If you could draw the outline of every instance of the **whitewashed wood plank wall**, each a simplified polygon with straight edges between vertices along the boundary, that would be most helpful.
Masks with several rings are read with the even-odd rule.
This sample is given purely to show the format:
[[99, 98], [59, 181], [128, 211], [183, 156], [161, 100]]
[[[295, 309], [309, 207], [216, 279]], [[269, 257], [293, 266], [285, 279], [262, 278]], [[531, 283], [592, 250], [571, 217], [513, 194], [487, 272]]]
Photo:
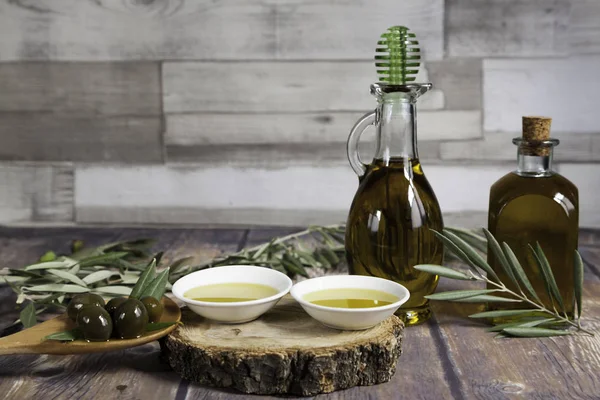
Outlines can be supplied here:
[[[419, 102], [419, 151], [427, 174], [451, 223], [460, 223], [465, 212], [477, 212], [469, 224], [485, 225], [489, 185], [513, 168], [516, 151], [509, 139], [519, 134], [520, 115], [542, 114], [554, 117], [553, 135], [563, 141], [556, 151], [557, 169], [580, 186], [582, 226], [600, 226], [600, 210], [595, 200], [600, 194], [600, 120], [597, 116], [600, 88], [600, 0], [338, 0], [309, 1], [305, 0], [148, 0], [56, 1], [0, 0], [0, 223], [18, 224], [39, 223], [291, 224], [343, 222], [358, 183], [345, 158], [345, 139], [356, 118], [376, 106], [368, 87], [376, 78], [371, 60], [378, 35], [390, 25], [408, 25], [419, 35], [426, 59], [419, 80], [433, 82], [435, 88]], [[372, 133], [367, 133], [362, 152], [367, 160], [372, 149]]]

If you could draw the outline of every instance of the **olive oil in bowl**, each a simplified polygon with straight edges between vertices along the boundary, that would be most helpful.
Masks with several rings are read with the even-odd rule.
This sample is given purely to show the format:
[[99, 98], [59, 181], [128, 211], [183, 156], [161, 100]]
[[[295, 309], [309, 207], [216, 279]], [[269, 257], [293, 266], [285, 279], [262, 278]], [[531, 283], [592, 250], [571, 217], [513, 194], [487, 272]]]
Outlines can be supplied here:
[[184, 293], [184, 297], [196, 301], [222, 303], [245, 302], [267, 298], [277, 294], [278, 290], [268, 285], [249, 283], [219, 283], [221, 284], [204, 285], [190, 289]]
[[279, 300], [288, 293], [292, 286], [292, 281], [287, 275], [272, 269], [258, 266], [240, 265], [209, 268], [191, 273], [181, 278], [173, 284], [172, 292], [174, 296], [184, 303], [191, 311], [211, 321], [230, 324], [249, 322], [259, 317], [276, 305]]
[[304, 300], [316, 305], [328, 307], [354, 309], [382, 307], [397, 302], [399, 298], [388, 293], [382, 291], [370, 289], [361, 289], [339, 288], [337, 289], [328, 289], [316, 291], [305, 295]]

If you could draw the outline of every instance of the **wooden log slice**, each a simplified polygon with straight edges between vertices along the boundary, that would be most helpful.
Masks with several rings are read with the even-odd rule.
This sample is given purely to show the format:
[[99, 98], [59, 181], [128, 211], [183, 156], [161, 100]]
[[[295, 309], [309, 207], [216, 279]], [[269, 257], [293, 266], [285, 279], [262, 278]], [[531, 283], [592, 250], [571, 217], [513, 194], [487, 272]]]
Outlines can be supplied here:
[[377, 326], [363, 331], [340, 331], [326, 327], [310, 317], [291, 297], [286, 296], [270, 311], [255, 321], [237, 325], [218, 324], [207, 320], [186, 309], [182, 313], [183, 325], [161, 341], [163, 353], [171, 367], [185, 379], [204, 385], [225, 388], [234, 388], [244, 393], [314, 395], [360, 385], [371, 385], [389, 381], [395, 371], [397, 359], [400, 355], [404, 324], [394, 315]]

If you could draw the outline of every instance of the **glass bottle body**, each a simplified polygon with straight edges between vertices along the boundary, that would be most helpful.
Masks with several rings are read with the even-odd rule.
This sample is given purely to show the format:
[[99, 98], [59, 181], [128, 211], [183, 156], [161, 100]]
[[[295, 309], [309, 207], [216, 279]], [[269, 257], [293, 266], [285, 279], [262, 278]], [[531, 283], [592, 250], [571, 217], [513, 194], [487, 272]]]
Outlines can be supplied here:
[[[542, 156], [527, 155], [526, 143], [516, 140], [519, 145], [519, 168], [498, 180], [491, 188], [488, 221], [488, 228], [500, 243], [506, 242], [514, 251], [533, 287], [547, 308], [552, 309], [553, 305], [547, 293], [543, 277], [528, 246], [539, 243], [548, 260], [565, 304], [566, 312], [569, 318], [573, 318], [574, 306], [574, 255], [578, 242], [578, 191], [576, 186], [567, 179], [551, 170], [552, 154], [552, 146], [556, 145], [558, 141], [547, 141], [548, 155]], [[489, 248], [488, 251], [488, 262], [501, 279], [512, 290], [518, 290], [506, 275]], [[519, 308], [531, 308], [529, 304], [513, 303], [491, 303], [488, 308], [493, 310]], [[497, 323], [508, 322], [512, 318], [504, 317], [493, 321]], [[489, 289], [495, 288], [488, 284]]]
[[346, 227], [346, 251], [350, 273], [380, 277], [398, 282], [408, 288], [412, 297], [396, 312], [408, 325], [419, 324], [431, 316], [428, 300], [423, 296], [434, 293], [439, 277], [413, 269], [416, 264], [442, 264], [443, 246], [431, 230], [443, 230], [443, 221], [438, 202], [420, 164], [416, 147], [415, 104], [419, 91], [398, 95], [394, 92], [381, 94], [375, 122], [377, 129], [377, 150], [373, 162], [364, 168], [364, 174], [359, 176], [359, 187], [355, 195], [349, 214]]

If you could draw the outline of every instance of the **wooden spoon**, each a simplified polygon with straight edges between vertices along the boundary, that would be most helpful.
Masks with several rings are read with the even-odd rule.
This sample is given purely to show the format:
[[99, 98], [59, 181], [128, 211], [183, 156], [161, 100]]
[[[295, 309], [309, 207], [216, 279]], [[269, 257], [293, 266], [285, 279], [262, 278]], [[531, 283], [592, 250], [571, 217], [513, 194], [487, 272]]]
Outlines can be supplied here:
[[[69, 319], [67, 315], [63, 314], [33, 327], [0, 339], [0, 355], [15, 354], [79, 354], [112, 351], [142, 345], [158, 339], [172, 332], [177, 327], [177, 323], [164, 329], [149, 332], [136, 339], [111, 339], [105, 342], [88, 342], [84, 340], [77, 340], [69, 342], [43, 339], [48, 335], [59, 332], [74, 329], [75, 323]], [[181, 318], [181, 313], [178, 305], [167, 297], [163, 297], [162, 302], [164, 309], [160, 322], [179, 322]]]

